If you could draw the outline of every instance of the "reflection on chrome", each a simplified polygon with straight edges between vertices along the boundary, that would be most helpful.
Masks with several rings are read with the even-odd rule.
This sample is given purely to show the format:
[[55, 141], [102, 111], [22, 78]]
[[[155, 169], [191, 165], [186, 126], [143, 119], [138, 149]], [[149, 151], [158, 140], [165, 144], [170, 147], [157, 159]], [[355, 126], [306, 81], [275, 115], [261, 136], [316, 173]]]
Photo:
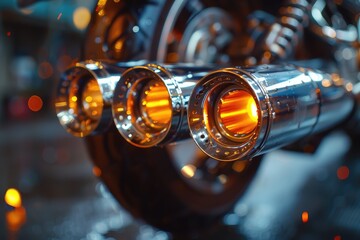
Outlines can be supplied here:
[[131, 66], [145, 63], [143, 62], [134, 62], [113, 64], [109, 64], [91, 61], [81, 63], [78, 63], [66, 71], [61, 78], [58, 86], [55, 105], [58, 118], [62, 126], [70, 133], [76, 136], [81, 137], [101, 132], [107, 129], [112, 124], [111, 107], [113, 92], [116, 83], [119, 79], [122, 72], [123, 72]]
[[146, 66], [138, 66], [130, 69], [123, 74], [115, 89], [113, 103], [113, 114], [115, 124], [121, 135], [130, 143], [136, 146], [145, 148], [163, 144], [189, 136], [189, 132], [186, 119], [188, 98], [197, 81], [208, 73], [209, 69], [195, 66], [190, 67], [185, 65], [168, 66], [164, 67], [159, 65], [150, 64]]
[[[323, 131], [335, 126], [346, 119], [352, 112], [355, 102], [352, 93], [348, 91], [344, 81], [340, 80], [338, 75], [331, 75], [318, 71], [296, 67], [292, 65], [262, 65], [248, 68], [230, 68], [212, 72], [201, 80], [194, 89], [189, 101], [188, 118], [189, 125], [192, 136], [198, 146], [209, 156], [216, 159], [224, 161], [249, 159], [272, 149], [286, 145], [317, 132]], [[235, 169], [241, 170], [241, 166], [235, 166]]]

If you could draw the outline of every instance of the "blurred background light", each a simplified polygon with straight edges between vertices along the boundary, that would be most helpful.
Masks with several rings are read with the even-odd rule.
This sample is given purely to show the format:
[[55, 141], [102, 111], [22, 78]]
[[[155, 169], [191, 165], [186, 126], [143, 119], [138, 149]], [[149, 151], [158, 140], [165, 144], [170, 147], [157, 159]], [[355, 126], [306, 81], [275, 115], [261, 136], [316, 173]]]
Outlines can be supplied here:
[[14, 188], [10, 188], [6, 191], [5, 196], [5, 201], [8, 205], [16, 208], [21, 207], [22, 203], [21, 196], [18, 190]]
[[348, 167], [346, 166], [342, 166], [338, 168], [337, 171], [337, 176], [339, 180], [345, 180], [349, 177], [350, 171]]
[[307, 223], [309, 220], [309, 213], [307, 211], [303, 211], [305, 212], [302, 212], [302, 217], [301, 215], [302, 221], [303, 223]]
[[28, 102], [28, 106], [31, 111], [36, 112], [40, 111], [41, 110], [43, 106], [43, 102], [41, 98], [40, 97], [36, 95], [32, 95], [29, 99]]
[[76, 28], [80, 30], [84, 30], [88, 25], [90, 21], [91, 17], [91, 14], [88, 8], [83, 7], [79, 7], [74, 11], [73, 16], [73, 22]]

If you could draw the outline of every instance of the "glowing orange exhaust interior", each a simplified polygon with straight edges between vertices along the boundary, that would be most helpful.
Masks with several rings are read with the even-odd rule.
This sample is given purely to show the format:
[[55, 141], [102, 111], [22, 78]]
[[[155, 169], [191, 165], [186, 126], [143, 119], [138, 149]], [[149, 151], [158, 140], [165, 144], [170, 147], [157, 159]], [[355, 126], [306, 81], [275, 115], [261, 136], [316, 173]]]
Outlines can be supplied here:
[[143, 98], [141, 103], [145, 118], [149, 124], [153, 127], [159, 126], [160, 127], [165, 125], [169, 123], [171, 119], [172, 115], [172, 109], [171, 105], [168, 91], [166, 87], [163, 83], [155, 83], [148, 86], [144, 92]]
[[242, 90], [231, 90], [223, 95], [220, 100], [218, 106], [218, 116], [222, 127], [229, 133], [233, 135], [242, 135], [251, 133], [255, 129], [258, 124], [258, 112], [256, 103], [254, 99], [250, 93], [246, 91]]

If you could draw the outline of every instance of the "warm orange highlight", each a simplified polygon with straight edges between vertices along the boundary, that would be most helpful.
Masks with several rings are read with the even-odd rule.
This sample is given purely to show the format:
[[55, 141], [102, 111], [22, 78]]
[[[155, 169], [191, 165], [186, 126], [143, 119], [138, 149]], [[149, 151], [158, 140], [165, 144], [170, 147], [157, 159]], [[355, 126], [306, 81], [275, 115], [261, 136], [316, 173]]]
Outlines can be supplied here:
[[348, 167], [346, 166], [342, 166], [338, 168], [337, 171], [337, 176], [339, 180], [346, 180], [349, 176], [350, 171]]
[[142, 107], [144, 111], [144, 115], [151, 124], [160, 125], [164, 125], [169, 123], [171, 119], [172, 115], [172, 109], [171, 105], [168, 91], [165, 85], [158, 83], [156, 83], [145, 90], [144, 95], [142, 102]]
[[95, 79], [91, 79], [86, 85], [82, 93], [82, 100], [83, 110], [86, 114], [88, 117], [97, 119], [101, 117], [103, 106], [103, 99], [100, 87], [96, 80]]
[[31, 111], [36, 112], [37, 112], [41, 110], [43, 106], [43, 102], [41, 98], [39, 96], [35, 95], [31, 96], [28, 100], [28, 106]]
[[9, 188], [6, 192], [5, 195], [4, 201], [5, 199], [5, 201], [8, 205], [16, 208], [21, 207], [22, 203], [21, 196], [18, 190], [17, 190], [13, 188]]
[[232, 90], [223, 95], [220, 100], [218, 109], [219, 113], [219, 117], [224, 128], [233, 134], [248, 134], [255, 129], [258, 123], [258, 112], [256, 103], [254, 99], [251, 94], [246, 91], [242, 90]]
[[95, 166], [94, 166], [92, 170], [93, 174], [98, 177], [100, 177], [102, 173], [101, 169], [99, 167]]
[[18, 231], [26, 222], [26, 211], [24, 207], [19, 207], [6, 212], [6, 218], [7, 228], [11, 231]]
[[309, 213], [306, 211], [305, 210], [302, 214], [302, 221], [303, 223], [307, 223], [309, 220]]
[[334, 240], [341, 240], [342, 239], [340, 235], [336, 235], [335, 237], [334, 235]]

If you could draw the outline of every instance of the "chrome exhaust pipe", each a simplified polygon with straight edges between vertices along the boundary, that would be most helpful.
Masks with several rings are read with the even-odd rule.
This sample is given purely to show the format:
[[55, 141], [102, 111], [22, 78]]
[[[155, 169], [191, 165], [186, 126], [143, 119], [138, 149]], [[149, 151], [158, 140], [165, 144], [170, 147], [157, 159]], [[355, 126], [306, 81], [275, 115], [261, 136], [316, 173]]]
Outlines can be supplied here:
[[336, 74], [329, 74], [315, 70], [289, 65], [262, 65], [246, 68], [229, 68], [216, 71], [211, 73], [198, 82], [189, 100], [188, 121], [191, 134], [197, 145], [209, 156], [216, 159], [226, 161], [249, 159], [273, 149], [287, 145], [308, 136], [334, 127], [350, 116], [355, 106], [355, 101], [352, 92], [352, 83], [347, 83]]
[[80, 137], [101, 133], [107, 130], [112, 123], [112, 118], [111, 107], [114, 88], [122, 73], [127, 69], [136, 65], [145, 64], [144, 61], [111, 64], [94, 61], [78, 62], [72, 67], [71, 67], [61, 76], [56, 93], [55, 105], [56, 113], [61, 125], [70, 133], [75, 136]]
[[160, 146], [173, 141], [190, 137], [187, 121], [187, 108], [190, 95], [198, 80], [205, 76], [213, 68], [209, 67], [200, 67], [184, 64], [162, 66], [154, 64], [149, 64], [146, 66], [140, 66], [132, 68], [124, 72], [114, 91], [113, 108], [113, 115], [115, 124], [119, 132], [128, 142], [137, 147], [146, 148], [156, 146]]

